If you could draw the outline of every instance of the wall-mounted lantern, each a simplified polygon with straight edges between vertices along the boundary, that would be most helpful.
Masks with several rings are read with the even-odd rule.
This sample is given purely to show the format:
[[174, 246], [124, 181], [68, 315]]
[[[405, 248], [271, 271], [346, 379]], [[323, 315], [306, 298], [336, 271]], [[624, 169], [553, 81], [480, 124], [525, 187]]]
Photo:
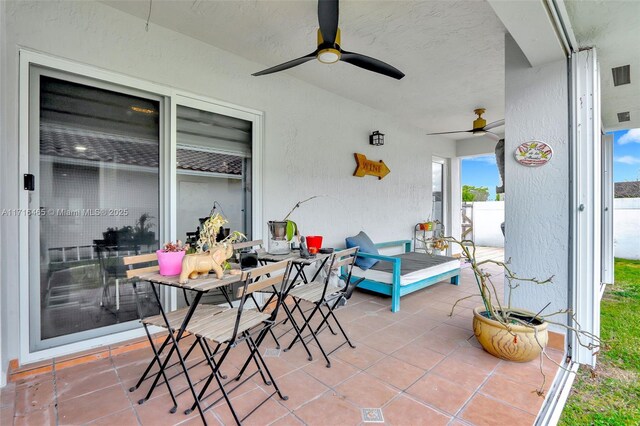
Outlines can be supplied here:
[[376, 130], [370, 135], [369, 140], [370, 144], [376, 146], [380, 146], [384, 145], [384, 137], [385, 135]]

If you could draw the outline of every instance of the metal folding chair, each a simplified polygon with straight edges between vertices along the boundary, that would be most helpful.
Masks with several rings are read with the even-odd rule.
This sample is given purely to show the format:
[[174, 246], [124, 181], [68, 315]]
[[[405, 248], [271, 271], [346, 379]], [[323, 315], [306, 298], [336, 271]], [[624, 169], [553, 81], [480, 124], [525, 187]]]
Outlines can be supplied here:
[[[315, 340], [325, 359], [328, 367], [332, 366], [328, 356], [347, 343], [353, 348], [355, 348], [334, 313], [335, 309], [348, 299], [359, 282], [357, 280], [352, 286], [348, 284], [342, 289], [330, 288], [331, 271], [340, 269], [344, 267], [348, 269], [348, 274], [347, 284], [351, 279], [351, 273], [359, 248], [356, 247], [334, 253], [329, 262], [329, 270], [324, 281], [316, 281], [295, 287], [287, 294], [294, 299], [293, 313], [297, 308], [304, 321], [303, 326], [285, 351], [290, 350], [297, 341], [310, 338]], [[342, 344], [327, 353], [317, 337], [325, 328], [329, 328], [333, 335], [338, 335], [331, 326], [329, 318], [333, 319], [345, 340]], [[320, 323], [315, 329], [310, 324], [317, 312], [323, 317]], [[301, 305], [302, 301], [313, 304], [313, 308], [303, 311]], [[307, 327], [310, 331], [309, 335], [301, 337]], [[311, 312], [308, 316], [305, 314]]]
[[[172, 345], [177, 350], [177, 343], [181, 336], [176, 336], [177, 332], [182, 329], [185, 321], [208, 321], [214, 316], [229, 309], [211, 305], [199, 305], [189, 318], [186, 318], [191, 309], [185, 308], [166, 313], [160, 308], [160, 314], [149, 317], [145, 317], [138, 298], [138, 288], [139, 281], [133, 278], [143, 274], [154, 272], [158, 270], [157, 257], [156, 253], [124, 257], [122, 262], [129, 268], [126, 272], [127, 278], [132, 280], [133, 289], [139, 316], [143, 325], [154, 355], [151, 361], [138, 381], [129, 391], [134, 392], [148, 379], [155, 378], [145, 397], [137, 401], [140, 405], [150, 398], [155, 388], [166, 383], [173, 405], [169, 412], [175, 413], [177, 409], [176, 396], [190, 389], [187, 388], [175, 395], [171, 386], [170, 381], [181, 373], [168, 377], [166, 371], [172, 367], [188, 359], [196, 345], [195, 341], [180, 360], [168, 365], [168, 358], [174, 350], [172, 348], [164, 361], [161, 357], [164, 351]], [[161, 345], [157, 347], [149, 329], [150, 325], [168, 329], [168, 334]], [[153, 284], [149, 284], [156, 298], [159, 307], [161, 305], [159, 295]], [[202, 360], [188, 369], [193, 368], [206, 361]], [[157, 364], [158, 371], [151, 373], [152, 368]], [[163, 382], [157, 383], [162, 376]]]
[[[276, 301], [279, 293], [286, 290], [284, 288], [268, 287], [250, 294], [250, 296], [257, 309], [261, 311], [271, 308]], [[234, 244], [233, 246], [234, 250], [243, 250], [250, 249], [254, 251], [256, 255], [256, 262], [259, 263], [257, 259], [257, 254], [263, 250], [263, 240], [253, 240]], [[269, 332], [276, 344], [276, 349], [280, 349], [280, 344], [278, 338], [271, 327]], [[254, 294], [259, 292], [262, 296], [260, 303], [254, 295]], [[241, 251], [239, 261], [242, 267], [242, 253]], [[283, 287], [288, 285], [287, 281], [283, 281]], [[258, 342], [259, 345], [262, 342]]]
[[[187, 331], [195, 336], [203, 351], [209, 354], [207, 359], [211, 368], [211, 373], [205, 383], [198, 396], [198, 402], [202, 402], [217, 392], [216, 390], [205, 396], [207, 389], [215, 378], [222, 395], [205, 408], [205, 411], [224, 399], [238, 425], [253, 413], [276, 393], [285, 401], [289, 398], [282, 394], [259, 350], [259, 345], [275, 322], [282, 302], [282, 291], [291, 267], [291, 261], [282, 261], [246, 271], [242, 274], [243, 285], [239, 287], [236, 296], [240, 298], [239, 306], [216, 315], [212, 320], [206, 323], [199, 323], [187, 326]], [[275, 390], [249, 413], [240, 420], [228, 395], [259, 372], [266, 386], [274, 385]], [[226, 383], [222, 381], [217, 373], [225, 361], [230, 350], [242, 343], [246, 343], [249, 350], [249, 355], [244, 367], [236, 377]], [[253, 293], [269, 287], [278, 289], [278, 297], [273, 310], [269, 312], [255, 308], [245, 308], [245, 303], [251, 298]], [[239, 382], [242, 377], [246, 367], [253, 360], [258, 369], [228, 391], [226, 387], [234, 381]], [[226, 345], [216, 362], [213, 357], [219, 354], [219, 347]], [[211, 351], [208, 341], [216, 344], [216, 349]], [[196, 407], [196, 403], [190, 409], [185, 411], [187, 415]]]

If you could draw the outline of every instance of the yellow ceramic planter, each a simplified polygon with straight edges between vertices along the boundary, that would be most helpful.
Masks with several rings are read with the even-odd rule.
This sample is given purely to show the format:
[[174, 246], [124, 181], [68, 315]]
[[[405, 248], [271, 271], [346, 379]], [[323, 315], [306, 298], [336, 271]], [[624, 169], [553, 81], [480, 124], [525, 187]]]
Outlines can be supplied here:
[[518, 362], [525, 362], [530, 361], [538, 357], [547, 344], [548, 340], [547, 323], [543, 321], [541, 324], [530, 327], [517, 324], [509, 324], [509, 331], [504, 325], [497, 321], [487, 318], [479, 313], [486, 311], [483, 307], [474, 309], [473, 327], [476, 338], [485, 350], [495, 356], [506, 360]]

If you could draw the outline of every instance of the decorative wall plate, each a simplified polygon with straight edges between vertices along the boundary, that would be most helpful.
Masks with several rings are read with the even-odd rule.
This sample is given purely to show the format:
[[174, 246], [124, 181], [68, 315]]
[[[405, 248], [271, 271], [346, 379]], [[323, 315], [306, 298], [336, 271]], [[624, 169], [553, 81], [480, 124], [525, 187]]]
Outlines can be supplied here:
[[552, 148], [544, 142], [533, 140], [535, 141], [524, 142], [517, 147], [514, 153], [516, 161], [521, 164], [528, 167], [539, 167], [549, 162], [553, 154]]

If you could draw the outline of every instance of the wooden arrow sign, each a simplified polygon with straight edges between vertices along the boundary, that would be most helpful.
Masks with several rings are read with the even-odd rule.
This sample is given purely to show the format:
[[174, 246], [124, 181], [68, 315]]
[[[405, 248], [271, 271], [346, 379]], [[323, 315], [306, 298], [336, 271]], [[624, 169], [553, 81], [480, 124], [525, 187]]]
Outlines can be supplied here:
[[382, 160], [378, 161], [368, 160], [365, 155], [358, 153], [354, 153], [355, 158], [357, 165], [357, 167], [353, 175], [359, 177], [363, 177], [367, 175], [377, 176], [379, 180], [383, 178], [390, 173], [390, 169], [387, 166]]

